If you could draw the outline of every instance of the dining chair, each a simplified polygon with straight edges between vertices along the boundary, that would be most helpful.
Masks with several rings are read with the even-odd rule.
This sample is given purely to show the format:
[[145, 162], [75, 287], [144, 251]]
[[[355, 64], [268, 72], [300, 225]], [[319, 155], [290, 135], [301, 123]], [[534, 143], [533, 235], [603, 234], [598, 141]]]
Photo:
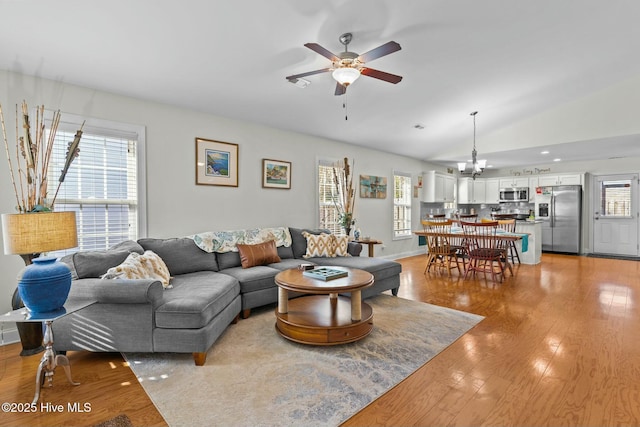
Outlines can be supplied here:
[[449, 276], [451, 276], [451, 270], [456, 267], [461, 274], [462, 272], [458, 260], [457, 252], [458, 248], [450, 244], [450, 238], [452, 221], [448, 219], [436, 221], [423, 221], [424, 230], [430, 233], [426, 235], [428, 255], [427, 262], [424, 273], [430, 272], [431, 267], [438, 269], [446, 268]]
[[[512, 264], [517, 260], [518, 264], [521, 263], [517, 249], [514, 240], [508, 240], [505, 245], [507, 248], [508, 254], [507, 254]], [[498, 220], [498, 227], [503, 230], [510, 233], [515, 233], [516, 229], [516, 219], [504, 219], [502, 220]]]
[[460, 221], [473, 222], [477, 222], [478, 214], [458, 214], [457, 216]]
[[464, 236], [469, 260], [465, 269], [465, 278], [472, 272], [475, 276], [476, 272], [491, 273], [492, 280], [496, 282], [499, 276], [501, 282], [504, 278], [504, 266], [503, 262], [504, 248], [502, 240], [497, 237], [498, 221], [484, 222], [469, 222], [461, 221]]

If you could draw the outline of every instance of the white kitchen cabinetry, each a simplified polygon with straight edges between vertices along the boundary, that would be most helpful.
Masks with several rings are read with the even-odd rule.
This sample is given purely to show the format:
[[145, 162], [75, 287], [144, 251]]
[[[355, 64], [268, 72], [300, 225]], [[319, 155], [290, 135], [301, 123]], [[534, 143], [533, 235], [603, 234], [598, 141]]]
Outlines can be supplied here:
[[471, 178], [458, 178], [458, 204], [475, 204], [486, 203], [486, 187], [484, 179], [478, 179], [474, 180]]
[[423, 174], [423, 194], [422, 201], [430, 203], [437, 202], [454, 202], [455, 178], [454, 176], [434, 171], [428, 171]]
[[491, 204], [495, 204], [499, 203], [499, 199], [500, 179], [496, 178], [490, 178], [485, 180], [485, 203]]
[[529, 190], [529, 201], [532, 202], [534, 201], [534, 196], [536, 193], [536, 189], [539, 185], [539, 177], [535, 176], [537, 177], [529, 177], [529, 186], [528, 184]]
[[569, 185], [582, 185], [582, 174], [563, 174], [561, 175], [540, 175], [538, 178], [539, 186]]
[[500, 188], [529, 188], [529, 177], [510, 177], [508, 178], [500, 178]]

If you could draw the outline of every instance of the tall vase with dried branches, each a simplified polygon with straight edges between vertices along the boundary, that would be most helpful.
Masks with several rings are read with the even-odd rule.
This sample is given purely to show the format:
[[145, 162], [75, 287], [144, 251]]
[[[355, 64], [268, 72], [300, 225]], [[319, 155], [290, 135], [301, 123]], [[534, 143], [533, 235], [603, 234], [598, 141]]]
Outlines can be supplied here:
[[354, 213], [355, 195], [355, 191], [353, 185], [353, 176], [348, 158], [346, 156], [342, 161], [337, 163], [333, 168], [333, 181], [336, 192], [336, 196], [334, 199], [334, 203], [338, 212], [340, 225], [344, 228], [346, 236], [350, 234], [351, 228], [355, 223]]
[[[45, 118], [45, 106], [37, 106], [35, 110], [35, 125], [32, 131], [32, 123], [30, 118], [27, 104], [23, 100], [20, 114], [16, 105], [15, 148], [16, 170], [10, 152], [10, 146], [2, 108], [0, 104], [0, 121], [2, 125], [3, 138], [8, 162], [10, 175], [16, 199], [16, 210], [21, 213], [48, 211], [52, 210], [60, 187], [65, 178], [69, 168], [74, 159], [79, 155], [79, 145], [82, 134], [82, 126], [76, 133], [73, 141], [68, 144], [65, 163], [62, 169], [57, 188], [53, 197], [49, 199], [47, 174], [61, 115], [59, 110], [55, 111], [51, 120], [49, 135], [46, 137]], [[21, 137], [19, 131], [20, 123], [22, 123], [23, 134]]]
[[[3, 230], [6, 224], [31, 223], [27, 221], [12, 221], [23, 215], [52, 215], [68, 217], [67, 213], [52, 213], [58, 192], [74, 159], [79, 155], [79, 146], [82, 133], [82, 126], [76, 133], [73, 141], [69, 143], [63, 167], [54, 196], [49, 198], [48, 187], [48, 173], [56, 135], [60, 121], [61, 114], [59, 110], [52, 114], [48, 136], [46, 131], [44, 106], [36, 106], [35, 111], [35, 124], [31, 120], [27, 104], [23, 100], [20, 110], [16, 104], [15, 125], [15, 149], [12, 157], [2, 106], [0, 104], [0, 120], [11, 181], [15, 195], [17, 215], [2, 215]], [[17, 326], [23, 348], [21, 355], [30, 355], [42, 351], [42, 325], [38, 323], [18, 323]], [[13, 296], [12, 303], [13, 309], [21, 308], [23, 304], [17, 289]], [[40, 253], [18, 253], [27, 265], [31, 264], [31, 260]], [[11, 238], [7, 236], [9, 230], [5, 230], [5, 253], [16, 253], [11, 250], [7, 251], [7, 240], [13, 241], [14, 229]], [[56, 248], [69, 248], [58, 243]], [[60, 222], [55, 222], [56, 228]], [[73, 234], [75, 242], [75, 228]], [[22, 126], [22, 134], [19, 133]]]

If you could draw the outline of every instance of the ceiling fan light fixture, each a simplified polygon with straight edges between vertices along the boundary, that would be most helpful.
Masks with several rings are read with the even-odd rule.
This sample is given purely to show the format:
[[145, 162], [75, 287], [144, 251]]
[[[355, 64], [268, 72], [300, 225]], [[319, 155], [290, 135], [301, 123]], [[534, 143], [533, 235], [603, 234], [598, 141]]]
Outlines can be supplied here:
[[348, 86], [358, 79], [360, 75], [360, 71], [358, 69], [349, 67], [341, 67], [343, 68], [338, 68], [333, 71], [332, 75], [335, 80], [339, 83], [344, 86]]

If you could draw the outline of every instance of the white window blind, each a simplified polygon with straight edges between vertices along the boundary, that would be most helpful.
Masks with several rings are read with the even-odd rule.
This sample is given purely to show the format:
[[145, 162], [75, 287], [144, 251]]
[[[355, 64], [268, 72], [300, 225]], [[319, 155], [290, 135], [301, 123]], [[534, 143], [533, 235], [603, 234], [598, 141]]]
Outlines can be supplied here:
[[[139, 180], [139, 164], [142, 163], [140, 150], [143, 143], [143, 135], [133, 130], [120, 127], [115, 123], [109, 123], [109, 127], [84, 125], [79, 155], [73, 162], [60, 188], [55, 201], [55, 211], [75, 211], [78, 231], [78, 247], [65, 252], [67, 253], [82, 250], [99, 250], [107, 248], [125, 240], [136, 240], [140, 234], [141, 204], [140, 195]], [[65, 161], [68, 144], [72, 141], [80, 125], [75, 123], [60, 124], [57, 132], [48, 173], [49, 186], [48, 193], [50, 199], [54, 197], [61, 171]]]
[[411, 226], [411, 191], [412, 187], [410, 174], [406, 174], [401, 172], [394, 172], [394, 214], [393, 233], [394, 237], [406, 237], [412, 235]]
[[343, 230], [339, 222], [339, 216], [338, 211], [335, 205], [335, 201], [337, 197], [337, 192], [333, 180], [333, 172], [334, 164], [328, 161], [322, 160], [318, 162], [318, 176], [319, 212], [319, 224], [320, 228], [328, 229], [335, 234], [342, 234]]

